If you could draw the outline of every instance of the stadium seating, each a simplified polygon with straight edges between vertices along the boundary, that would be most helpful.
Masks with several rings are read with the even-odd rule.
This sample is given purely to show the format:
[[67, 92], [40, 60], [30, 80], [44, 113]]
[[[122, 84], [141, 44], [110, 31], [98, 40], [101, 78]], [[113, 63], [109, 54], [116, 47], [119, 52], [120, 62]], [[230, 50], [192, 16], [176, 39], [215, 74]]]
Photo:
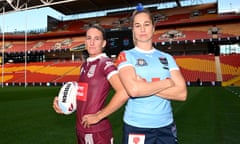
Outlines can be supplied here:
[[235, 77], [240, 76], [240, 55], [221, 55], [220, 57], [221, 65], [221, 69], [223, 77], [223, 81], [225, 81], [231, 79]]
[[195, 81], [198, 79], [200, 79], [202, 81], [216, 81], [216, 70], [215, 66], [214, 57], [213, 55], [196, 55], [192, 56], [175, 56], [176, 61], [180, 68], [186, 81]]
[[[220, 29], [220, 33], [216, 36], [217, 40], [221, 40], [221, 38], [230, 39], [230, 37], [239, 37], [240, 31], [239, 15], [230, 14], [226, 15], [219, 15], [215, 13], [208, 13], [208, 10], [216, 8], [216, 4], [205, 5], [171, 9], [157, 10], [152, 13], [156, 16], [164, 15], [166, 17], [162, 20], [156, 22], [156, 30], [153, 39], [153, 43], [175, 41], [182, 42], [207, 39], [209, 41], [213, 39], [213, 35], [209, 34], [209, 30], [214, 26]], [[99, 24], [106, 28], [114, 28], [118, 27], [122, 28], [129, 27], [129, 20], [131, 13], [128, 12], [124, 13], [110, 14], [107, 16], [90, 18], [86, 19], [64, 21], [60, 21], [55, 29], [46, 33], [34, 35], [30, 35], [26, 43], [24, 35], [21, 36], [17, 35], [7, 35], [4, 45], [2, 41], [0, 41], [0, 46], [4, 48], [4, 52], [9, 53], [23, 53], [26, 51], [43, 51], [48, 52], [52, 50], [65, 50], [74, 48], [84, 43], [85, 37], [85, 29], [92, 24]], [[78, 80], [79, 74], [79, 67], [82, 63], [78, 61], [76, 62], [68, 61], [64, 62], [31, 62], [26, 65], [22, 63], [7, 63], [1, 66], [1, 78], [4, 82], [11, 83], [28, 82], [47, 82], [60, 83], [68, 81]], [[199, 79], [202, 81], [218, 81], [219, 73], [223, 81], [226, 81], [240, 75], [239, 66], [240, 68], [240, 55], [219, 55], [220, 64], [217, 64], [214, 55], [200, 54], [196, 55], [190, 55], [174, 56], [186, 81], [195, 81]], [[177, 32], [177, 37], [170, 39], [163, 36], [165, 34], [171, 34], [171, 32]], [[196, 16], [191, 15], [195, 9], [199, 10], [200, 14]], [[214, 25], [215, 21], [218, 25]], [[222, 23], [219, 21], [225, 21]], [[226, 22], [228, 20], [231, 22]]]
[[[175, 56], [176, 60], [176, 61], [180, 67], [181, 70], [186, 81], [195, 81], [199, 78], [202, 81], [217, 81], [216, 76], [216, 67], [214, 57], [213, 55], [195, 55], [193, 56]], [[220, 58], [221, 66], [220, 64], [221, 70], [221, 72], [223, 81], [226, 81], [238, 76], [240, 76], [240, 55], [221, 55]]]
[[25, 66], [24, 64], [8, 64], [4, 65], [4, 69], [2, 68], [0, 69], [4, 71], [4, 82], [12, 83], [25, 82], [25, 77], [28, 83], [29, 82], [56, 82], [75, 81], [77, 80], [79, 76], [79, 72], [81, 63], [79, 62], [70, 62], [60, 63], [50, 62], [47, 62], [43, 63], [30, 63]]

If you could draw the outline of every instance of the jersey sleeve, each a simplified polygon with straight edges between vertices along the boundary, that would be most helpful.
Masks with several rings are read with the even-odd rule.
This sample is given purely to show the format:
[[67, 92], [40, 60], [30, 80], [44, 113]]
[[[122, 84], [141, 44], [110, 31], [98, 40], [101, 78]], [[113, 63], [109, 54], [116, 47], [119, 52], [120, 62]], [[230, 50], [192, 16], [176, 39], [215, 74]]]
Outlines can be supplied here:
[[112, 78], [110, 77], [117, 73], [117, 69], [112, 60], [111, 59], [107, 59], [104, 61], [104, 65], [103, 69], [104, 73], [107, 77], [107, 79], [108, 79]]
[[118, 69], [122, 69], [120, 68], [127, 66], [132, 66], [134, 61], [133, 62], [133, 57], [126, 51], [122, 51], [119, 55], [117, 59], [117, 65]]
[[169, 65], [169, 69], [170, 71], [175, 70], [179, 70], [179, 67], [176, 62], [174, 58], [172, 58], [174, 57], [168, 54], [167, 57]]

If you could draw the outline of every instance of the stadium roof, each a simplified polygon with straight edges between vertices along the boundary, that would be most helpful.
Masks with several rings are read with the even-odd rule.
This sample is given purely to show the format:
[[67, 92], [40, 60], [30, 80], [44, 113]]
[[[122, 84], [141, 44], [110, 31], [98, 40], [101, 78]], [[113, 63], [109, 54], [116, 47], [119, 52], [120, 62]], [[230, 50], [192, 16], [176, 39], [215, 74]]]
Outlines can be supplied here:
[[[60, 12], [65, 15], [70, 15], [80, 13], [92, 12], [97, 11], [113, 9], [119, 8], [123, 8], [136, 6], [139, 1], [140, 0], [0, 0], [0, 12], [3, 13], [3, 12], [7, 13], [16, 11], [20, 11], [37, 8], [44, 7], [48, 7], [48, 6]], [[186, 1], [184, 0], [141, 0], [141, 3], [144, 5], [172, 2], [176, 2], [176, 5], [180, 7], [181, 5], [180, 1]]]

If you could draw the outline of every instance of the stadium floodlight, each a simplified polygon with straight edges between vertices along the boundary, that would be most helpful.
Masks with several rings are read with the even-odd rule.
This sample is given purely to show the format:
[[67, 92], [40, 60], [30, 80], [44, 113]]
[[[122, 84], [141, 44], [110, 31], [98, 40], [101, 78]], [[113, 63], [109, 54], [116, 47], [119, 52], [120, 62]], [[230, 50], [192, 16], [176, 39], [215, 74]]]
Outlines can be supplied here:
[[17, 5], [15, 6], [12, 4], [13, 0], [6, 0], [9, 4], [14, 10], [18, 10], [19, 9], [18, 4], [19, 6], [19, 1], [17, 1]]
[[12, 4], [13, 0], [8, 0], [6, 1], [10, 4]]
[[[41, 0], [39, 1], [43, 4], [32, 5], [34, 6], [30, 5], [28, 8], [27, 5], [29, 2], [29, 0], [27, 1], [24, 2], [26, 3], [21, 4], [21, 0], [15, 0], [17, 1], [11, 0], [0, 0], [1, 3], [1, 1], [5, 1], [7, 2], [3, 4], [9, 5], [11, 6], [13, 10], [10, 10], [4, 13], [9, 13], [13, 11], [21, 11], [26, 10], [39, 8], [53, 5], [61, 4], [71, 2], [76, 1], [78, 0], [66, 0], [56, 1], [56, 2], [53, 0]], [[0, 8], [0, 11], [2, 11], [2, 8]]]

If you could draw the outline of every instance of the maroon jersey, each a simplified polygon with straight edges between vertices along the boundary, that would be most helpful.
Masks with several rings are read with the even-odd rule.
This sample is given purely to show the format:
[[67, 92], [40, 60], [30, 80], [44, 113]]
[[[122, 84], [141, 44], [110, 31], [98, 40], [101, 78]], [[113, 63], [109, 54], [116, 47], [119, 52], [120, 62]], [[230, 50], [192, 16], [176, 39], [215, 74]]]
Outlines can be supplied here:
[[105, 101], [108, 95], [111, 86], [108, 80], [113, 74], [117, 73], [116, 67], [114, 65], [111, 59], [108, 57], [104, 53], [92, 58], [88, 58], [86, 62], [82, 64], [80, 71], [79, 87], [80, 87], [82, 91], [77, 97], [77, 130], [79, 130], [83, 132], [96, 132], [105, 130], [111, 128], [111, 126], [108, 120], [104, 119], [97, 124], [90, 126], [90, 128], [83, 128], [83, 126], [81, 123], [83, 115], [88, 114], [92, 114], [97, 112], [102, 109], [105, 105]]

